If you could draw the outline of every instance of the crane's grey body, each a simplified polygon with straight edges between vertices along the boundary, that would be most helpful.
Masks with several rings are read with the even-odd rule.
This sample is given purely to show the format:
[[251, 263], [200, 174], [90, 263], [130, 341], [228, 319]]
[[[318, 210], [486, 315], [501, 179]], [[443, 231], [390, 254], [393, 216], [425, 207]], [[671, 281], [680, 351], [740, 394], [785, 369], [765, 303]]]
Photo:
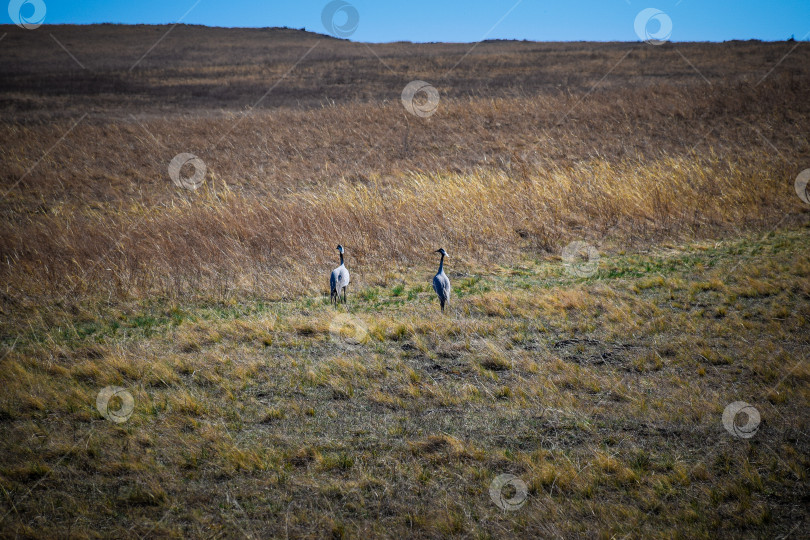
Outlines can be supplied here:
[[344, 249], [341, 244], [336, 247], [340, 254], [340, 266], [332, 271], [330, 278], [330, 302], [336, 305], [340, 300], [340, 293], [343, 292], [343, 302], [346, 303], [346, 288], [350, 281], [350, 275], [344, 263]]
[[439, 268], [437, 273], [433, 279], [433, 287], [439, 299], [442, 313], [444, 311], [445, 305], [449, 299], [451, 291], [451, 287], [449, 279], [444, 272], [443, 267], [443, 263], [444, 259], [447, 254], [443, 248], [436, 251], [436, 252], [441, 254], [441, 259]]

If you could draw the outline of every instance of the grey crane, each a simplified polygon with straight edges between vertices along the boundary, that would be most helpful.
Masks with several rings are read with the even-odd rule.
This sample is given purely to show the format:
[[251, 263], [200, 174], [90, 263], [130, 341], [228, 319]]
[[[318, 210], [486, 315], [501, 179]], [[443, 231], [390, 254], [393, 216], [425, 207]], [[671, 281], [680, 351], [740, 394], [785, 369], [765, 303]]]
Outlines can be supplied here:
[[346, 290], [350, 280], [350, 275], [344, 263], [344, 249], [342, 245], [338, 245], [337, 249], [340, 255], [340, 266], [333, 270], [330, 277], [330, 303], [334, 303], [335, 307], [340, 300], [340, 292], [343, 291], [343, 303], [346, 303]]
[[443, 265], [444, 259], [447, 255], [446, 251], [442, 248], [434, 252], [441, 254], [441, 259], [438, 271], [433, 280], [433, 287], [438, 296], [441, 306], [441, 310], [443, 313], [446, 304], [449, 299], [451, 291], [451, 287], [450, 282], [443, 269]]

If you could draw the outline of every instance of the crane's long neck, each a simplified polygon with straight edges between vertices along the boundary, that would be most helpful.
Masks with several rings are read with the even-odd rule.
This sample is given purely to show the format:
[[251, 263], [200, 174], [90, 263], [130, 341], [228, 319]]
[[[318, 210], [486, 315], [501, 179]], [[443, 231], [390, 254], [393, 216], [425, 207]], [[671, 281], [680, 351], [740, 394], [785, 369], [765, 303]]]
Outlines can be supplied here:
[[343, 253], [340, 253], [340, 262], [341, 266], [344, 265], [344, 257]]
[[438, 273], [442, 273], [443, 272], [443, 268], [444, 254], [441, 255], [440, 265], [438, 271]]

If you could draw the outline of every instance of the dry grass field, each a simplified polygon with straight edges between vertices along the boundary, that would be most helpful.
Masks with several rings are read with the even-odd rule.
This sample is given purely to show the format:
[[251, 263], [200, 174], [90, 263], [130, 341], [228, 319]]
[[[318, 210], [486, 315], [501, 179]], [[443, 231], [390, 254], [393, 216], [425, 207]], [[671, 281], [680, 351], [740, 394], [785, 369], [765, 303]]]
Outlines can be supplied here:
[[[809, 538], [810, 492], [810, 206], [797, 197], [793, 180], [810, 165], [810, 43], [549, 43], [492, 41], [475, 44], [358, 44], [293, 29], [217, 29], [189, 26], [45, 26], [32, 31], [0, 26], [0, 385], [0, 536], [11, 538], [174, 537], [741, 538]], [[434, 115], [412, 115], [401, 102], [402, 90], [414, 79], [432, 84], [440, 96]], [[347, 305], [329, 306], [328, 278], [341, 243], [352, 275]], [[169, 163], [181, 153], [195, 154], [206, 169], [196, 190], [172, 182]], [[442, 246], [454, 294], [443, 316], [430, 285]], [[494, 480], [505, 473], [519, 480], [501, 493], [517, 507], [504, 509], [489, 494]], [[589, 245], [599, 261], [567, 257], [572, 241]], [[722, 419], [728, 405], [742, 400], [753, 406], [729, 423]], [[106, 387], [122, 389], [104, 407]], [[203, 170], [184, 165], [180, 180]]]

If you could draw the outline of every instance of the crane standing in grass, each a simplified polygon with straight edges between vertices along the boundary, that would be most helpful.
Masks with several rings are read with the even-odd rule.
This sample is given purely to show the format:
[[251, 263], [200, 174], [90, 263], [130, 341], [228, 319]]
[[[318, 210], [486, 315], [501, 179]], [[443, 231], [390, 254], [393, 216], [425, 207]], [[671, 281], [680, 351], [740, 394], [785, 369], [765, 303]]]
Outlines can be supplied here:
[[443, 269], [443, 265], [444, 259], [447, 254], [443, 247], [435, 252], [442, 254], [439, 268], [437, 273], [433, 279], [433, 287], [438, 296], [441, 306], [441, 310], [443, 313], [446, 304], [449, 299], [451, 290], [450, 282]]
[[343, 303], [346, 303], [346, 290], [350, 280], [350, 275], [344, 263], [344, 249], [342, 245], [338, 245], [337, 249], [340, 254], [340, 266], [331, 272], [330, 281], [330, 303], [332, 303], [336, 306], [340, 299], [340, 292], [343, 291]]

